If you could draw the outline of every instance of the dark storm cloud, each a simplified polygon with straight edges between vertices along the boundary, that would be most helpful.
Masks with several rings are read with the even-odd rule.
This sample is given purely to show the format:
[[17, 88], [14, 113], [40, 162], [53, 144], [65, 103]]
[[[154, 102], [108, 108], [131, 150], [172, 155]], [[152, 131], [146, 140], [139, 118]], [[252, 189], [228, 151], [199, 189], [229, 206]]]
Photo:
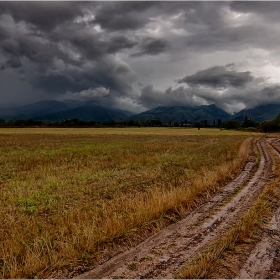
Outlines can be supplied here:
[[[133, 47], [136, 43], [125, 36], [121, 34], [109, 36], [98, 32], [91, 26], [81, 23], [72, 21], [87, 13], [82, 13], [85, 9], [85, 7], [93, 9], [97, 3], [89, 2], [21, 2], [17, 3], [9, 2], [0, 2], [0, 36], [1, 40], [0, 45], [4, 54], [11, 55], [18, 57], [26, 57], [36, 63], [43, 63], [52, 64], [55, 57], [72, 64], [77, 64], [79, 59], [98, 59], [108, 54], [115, 53], [121, 50]], [[74, 54], [75, 59], [68, 53]]]
[[186, 76], [185, 78], [178, 80], [178, 83], [185, 83], [191, 86], [203, 86], [215, 88], [242, 87], [253, 80], [252, 74], [248, 71], [244, 72], [237, 72], [233, 70], [227, 70], [228, 67], [220, 66], [216, 66], [203, 70], [199, 71], [195, 74], [190, 76]]
[[[82, 54], [85, 59], [89, 59], [94, 60], [99, 59], [104, 56], [118, 52], [124, 49], [130, 49], [138, 43], [129, 39], [123, 35], [104, 36], [104, 35], [92, 30], [92, 27], [86, 25], [84, 28], [80, 28], [80, 26], [70, 26], [70, 28], [65, 28], [64, 32], [64, 37], [63, 39], [71, 43], [72, 47], [74, 47], [76, 52]], [[56, 40], [62, 34], [57, 33]]]
[[1, 67], [1, 70], [8, 68], [20, 68], [22, 65], [21, 61], [19, 60], [21, 59], [19, 59], [15, 57], [15, 58], [8, 59]]
[[[279, 86], [258, 81], [254, 69], [278, 69], [280, 36], [278, 25], [280, 6], [280, 2], [262, 2], [166, 1], [73, 1], [45, 1], [17, 2], [7, 1], [0, 3], [0, 75], [2, 95], [20, 96], [20, 88], [26, 94], [31, 91], [46, 96], [59, 96], [83, 93], [93, 94], [102, 101], [113, 106], [114, 102], [129, 104], [136, 102], [144, 108], [149, 108], [161, 105], [194, 105], [214, 103], [224, 108], [233, 108], [236, 103], [246, 106], [271, 101], [276, 103], [280, 95]], [[234, 61], [236, 66], [211, 66], [212, 65], [224, 65]], [[96, 93], [106, 88], [106, 95]], [[180, 77], [175, 86], [173, 80]], [[150, 85], [145, 87], [141, 89], [142, 85]]]
[[43, 88], [51, 93], [56, 92], [61, 95], [66, 92], [79, 92], [91, 88], [105, 87], [110, 89], [111, 94], [128, 96], [132, 90], [131, 84], [136, 80], [135, 74], [128, 65], [120, 61], [115, 60], [113, 57], [104, 57], [93, 64], [89, 62], [85, 62], [81, 67], [70, 67], [65, 69], [58, 74], [57, 73], [46, 75], [40, 75], [34, 78], [33, 85], [37, 88]]
[[145, 2], [135, 1], [129, 2], [131, 1], [119, 2], [112, 2], [108, 1], [103, 3], [101, 7], [97, 11], [95, 16], [94, 23], [98, 23], [104, 29], [112, 31], [125, 30], [129, 30], [138, 29], [145, 26], [151, 20], [147, 16], [146, 11], [156, 5], [156, 2]]
[[60, 92], [65, 92], [69, 90], [76, 91], [81, 91], [84, 87], [76, 83], [67, 77], [59, 75], [55, 76], [53, 75], [49, 75], [45, 77], [44, 76], [40, 76], [33, 81], [33, 86], [34, 86], [38, 88], [42, 88], [47, 91], [51, 93]]
[[19, 1], [15, 2], [9, 1], [0, 2], [0, 14], [8, 14], [12, 16], [16, 22], [23, 21], [27, 22], [36, 26], [41, 29], [45, 30], [49, 30], [55, 28], [59, 24], [66, 22], [71, 21], [80, 15], [83, 15], [83, 7], [88, 4], [85, 2], [65, 2], [55, 1], [51, 3], [47, 1]]
[[107, 52], [112, 53], [114, 53], [121, 50], [122, 49], [129, 49], [136, 45], [137, 43], [128, 39], [126, 36], [122, 35], [118, 35], [111, 38], [110, 41], [106, 42], [107, 44], [106, 48], [105, 48]]
[[165, 40], [161, 39], [150, 38], [146, 38], [140, 47], [140, 52], [138, 52], [131, 54], [131, 57], [137, 57], [145, 55], [157, 55], [161, 53], [166, 51], [168, 46], [167, 42]]
[[[109, 56], [123, 49], [131, 48], [137, 43], [120, 34], [105, 34], [97, 32], [92, 26], [82, 23], [74, 22], [58, 25], [53, 31], [35, 29], [24, 22], [17, 23], [11, 15], [3, 14], [0, 18], [0, 34], [3, 40], [0, 41], [0, 49], [6, 60], [2, 65], [1, 69], [20, 67], [20, 58], [26, 58], [32, 63], [27, 65], [33, 68], [33, 73], [28, 78], [35, 89], [42, 89], [50, 93], [64, 94], [66, 91], [77, 92], [90, 88], [109, 87], [113, 93], [125, 95], [132, 91], [131, 84], [135, 79], [135, 75], [127, 64], [115, 58]], [[47, 5], [53, 5], [49, 1]]]
[[8, 15], [0, 15], [0, 24], [2, 31], [2, 39], [0, 42], [0, 49], [1, 53], [9, 59], [11, 56], [14, 60], [22, 57], [26, 57], [31, 61], [35, 63], [52, 63], [54, 56], [65, 58], [65, 54], [59, 49], [57, 44], [39, 35], [34, 34], [25, 24], [16, 24], [12, 17]]

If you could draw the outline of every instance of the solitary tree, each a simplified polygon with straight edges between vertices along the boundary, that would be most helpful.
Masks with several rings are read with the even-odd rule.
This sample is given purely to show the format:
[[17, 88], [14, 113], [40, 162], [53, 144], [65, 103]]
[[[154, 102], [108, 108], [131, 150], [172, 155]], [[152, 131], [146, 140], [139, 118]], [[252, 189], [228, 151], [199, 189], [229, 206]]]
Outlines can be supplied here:
[[199, 121], [198, 121], [194, 123], [194, 127], [197, 127], [198, 129], [199, 131], [202, 126], [202, 123]]

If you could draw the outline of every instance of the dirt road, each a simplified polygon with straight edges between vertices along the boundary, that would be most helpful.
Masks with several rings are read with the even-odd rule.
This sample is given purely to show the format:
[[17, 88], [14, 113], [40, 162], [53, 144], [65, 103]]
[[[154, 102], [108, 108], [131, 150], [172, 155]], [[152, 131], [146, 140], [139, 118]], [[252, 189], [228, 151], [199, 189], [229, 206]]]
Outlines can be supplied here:
[[[77, 277], [80, 278], [173, 278], [183, 264], [192, 259], [208, 245], [228, 231], [231, 226], [235, 224], [244, 212], [249, 209], [268, 181], [272, 180], [273, 174], [272, 170], [273, 162], [267, 148], [269, 144], [267, 140], [260, 140], [257, 144], [260, 156], [259, 162], [257, 155], [251, 150], [247, 163], [243, 170], [236, 179], [222, 189], [220, 193], [191, 213], [181, 221], [169, 226], [132, 249], [119, 254], [113, 257], [108, 261], [100, 264], [92, 270]], [[251, 252], [243, 266], [236, 274], [230, 277], [245, 278], [256, 278], [277, 277], [278, 256], [280, 224], [280, 210], [277, 210], [269, 223], [267, 232]], [[275, 144], [280, 144], [276, 140]]]

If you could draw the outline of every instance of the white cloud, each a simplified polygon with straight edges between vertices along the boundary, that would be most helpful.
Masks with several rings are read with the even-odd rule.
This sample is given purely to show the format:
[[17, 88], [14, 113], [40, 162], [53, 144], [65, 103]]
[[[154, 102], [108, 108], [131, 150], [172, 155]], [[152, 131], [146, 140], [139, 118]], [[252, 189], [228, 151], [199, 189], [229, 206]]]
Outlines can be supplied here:
[[97, 99], [102, 98], [110, 94], [110, 89], [108, 88], [103, 87], [99, 87], [97, 88], [90, 88], [86, 90], [80, 91], [82, 92], [77, 92], [73, 94], [76, 97], [83, 99]]

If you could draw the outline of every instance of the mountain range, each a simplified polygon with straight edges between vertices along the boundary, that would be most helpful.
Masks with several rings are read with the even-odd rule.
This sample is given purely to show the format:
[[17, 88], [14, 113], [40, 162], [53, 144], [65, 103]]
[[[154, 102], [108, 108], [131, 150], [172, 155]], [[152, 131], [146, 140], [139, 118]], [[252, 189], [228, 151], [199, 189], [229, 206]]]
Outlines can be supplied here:
[[189, 106], [161, 106], [141, 113], [130, 118], [134, 120], [145, 121], [153, 119], [157, 119], [164, 122], [193, 123], [197, 121], [206, 121], [212, 124], [213, 120], [221, 119], [222, 122], [227, 120], [231, 118], [230, 114], [212, 104], [213, 105]]
[[64, 119], [70, 119], [77, 118], [86, 121], [106, 122], [117, 121], [115, 122], [127, 121], [130, 119], [137, 121], [146, 121], [154, 119], [160, 120], [163, 122], [170, 122], [187, 123], [191, 124], [197, 121], [205, 122], [205, 120], [210, 124], [219, 119], [223, 122], [231, 119], [235, 119], [242, 122], [246, 116], [257, 122], [274, 119], [280, 112], [280, 104], [270, 104], [258, 106], [250, 109], [244, 109], [237, 113], [231, 115], [214, 105], [188, 106], [160, 106], [150, 110], [135, 115], [128, 111], [113, 108], [106, 108], [99, 105], [93, 100], [81, 102], [75, 100], [53, 101], [42, 101], [22, 106], [5, 108], [0, 108], [0, 119], [8, 120], [29, 119], [48, 121], [60, 121]]
[[118, 122], [127, 120], [133, 113], [123, 110], [106, 108], [98, 105], [95, 101], [81, 102], [72, 100], [62, 101], [52, 101], [42, 101], [22, 106], [16, 107], [4, 108], [0, 108], [0, 119], [8, 120], [13, 119], [13, 120], [24, 119], [31, 119], [47, 121], [60, 121], [64, 119], [72, 119], [77, 118], [84, 121], [109, 122], [114, 121]]
[[266, 105], [261, 105], [254, 108], [248, 109], [244, 109], [234, 115], [233, 118], [239, 121], [244, 121], [245, 116], [246, 116], [251, 119], [258, 123], [259, 123], [265, 120], [271, 120], [275, 118], [280, 112], [280, 104], [268, 104]]

